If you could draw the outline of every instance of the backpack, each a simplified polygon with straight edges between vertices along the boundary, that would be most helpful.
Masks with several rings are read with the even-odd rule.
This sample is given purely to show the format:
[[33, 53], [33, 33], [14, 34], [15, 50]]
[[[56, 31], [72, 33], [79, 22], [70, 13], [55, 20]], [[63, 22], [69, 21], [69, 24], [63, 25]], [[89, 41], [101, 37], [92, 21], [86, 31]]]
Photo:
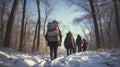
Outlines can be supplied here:
[[47, 40], [50, 42], [59, 42], [60, 40], [60, 35], [59, 28], [57, 23], [51, 22], [52, 23], [48, 23], [47, 30]]
[[85, 40], [84, 39], [83, 46], [87, 46], [88, 42]]
[[66, 43], [69, 44], [73, 44], [74, 43], [74, 39], [71, 33], [69, 33], [67, 34]]
[[76, 41], [76, 45], [81, 45], [82, 43], [82, 39], [81, 38], [77, 38]]

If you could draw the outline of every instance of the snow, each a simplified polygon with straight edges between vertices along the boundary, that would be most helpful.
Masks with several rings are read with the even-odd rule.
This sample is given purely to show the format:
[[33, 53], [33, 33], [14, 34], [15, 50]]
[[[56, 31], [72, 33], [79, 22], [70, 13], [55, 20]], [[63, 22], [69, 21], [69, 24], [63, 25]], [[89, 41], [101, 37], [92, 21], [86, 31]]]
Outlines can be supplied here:
[[89, 51], [77, 53], [70, 55], [71, 56], [62, 55], [55, 59], [51, 61], [49, 55], [32, 55], [22, 52], [15, 51], [11, 49], [5, 48], [0, 48], [0, 67], [120, 67], [120, 55], [119, 51], [115, 51], [115, 52], [108, 50], [110, 51]]

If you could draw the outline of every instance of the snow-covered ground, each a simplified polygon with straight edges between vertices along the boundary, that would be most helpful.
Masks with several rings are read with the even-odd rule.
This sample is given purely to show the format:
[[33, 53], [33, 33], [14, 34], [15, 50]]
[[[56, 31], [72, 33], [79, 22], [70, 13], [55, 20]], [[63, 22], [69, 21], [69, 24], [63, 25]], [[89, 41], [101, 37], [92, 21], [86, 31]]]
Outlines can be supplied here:
[[49, 55], [31, 55], [15, 51], [11, 49], [2, 49], [4, 48], [0, 49], [0, 67], [120, 67], [120, 53], [115, 51], [116, 52], [110, 51], [89, 51], [77, 53], [73, 54], [69, 56], [64, 55], [66, 56], [64, 56], [62, 55], [55, 59], [51, 61], [49, 58]]

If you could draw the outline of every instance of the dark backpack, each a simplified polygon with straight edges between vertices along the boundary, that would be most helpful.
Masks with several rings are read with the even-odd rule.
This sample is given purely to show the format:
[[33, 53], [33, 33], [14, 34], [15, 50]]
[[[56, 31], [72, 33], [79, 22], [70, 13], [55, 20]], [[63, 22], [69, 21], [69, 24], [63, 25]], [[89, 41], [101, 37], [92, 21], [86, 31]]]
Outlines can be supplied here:
[[77, 46], [82, 44], [82, 39], [81, 38], [77, 38], [76, 40], [76, 44]]

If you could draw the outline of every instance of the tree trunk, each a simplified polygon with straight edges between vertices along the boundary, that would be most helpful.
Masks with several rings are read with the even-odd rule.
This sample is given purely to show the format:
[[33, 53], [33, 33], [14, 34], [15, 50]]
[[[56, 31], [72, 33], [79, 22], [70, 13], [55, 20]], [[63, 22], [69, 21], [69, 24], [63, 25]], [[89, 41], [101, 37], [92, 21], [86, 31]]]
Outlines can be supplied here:
[[108, 25], [107, 30], [108, 42], [108, 48], [113, 48], [111, 47], [112, 43], [111, 45], [112, 42], [110, 34], [111, 30], [111, 23], [113, 15], [113, 10], [111, 10], [111, 14], [107, 25]]
[[38, 22], [37, 20], [38, 24], [38, 32], [37, 45], [37, 50], [39, 50], [40, 42], [40, 30], [41, 26], [41, 22], [40, 18], [41, 20], [40, 13], [40, 9], [39, 4], [40, 6], [40, 0], [36, 0], [37, 4], [38, 16]]
[[8, 20], [6, 31], [4, 40], [3, 45], [5, 47], [10, 47], [10, 43], [12, 31], [13, 26], [15, 17], [17, 12], [17, 9], [19, 4], [19, 0], [14, 0], [14, 2], [11, 13]]
[[22, 23], [21, 28], [21, 33], [20, 42], [19, 51], [23, 51], [24, 39], [25, 35], [24, 37], [24, 31], [25, 33], [24, 28], [24, 24], [25, 14], [26, 4], [26, 0], [24, 0], [23, 11]]
[[119, 20], [118, 9], [116, 0], [113, 0], [114, 4], [115, 14], [115, 22], [116, 26], [119, 39], [120, 42], [120, 27]]
[[38, 23], [36, 25], [34, 37], [32, 49], [32, 51], [35, 51], [36, 47], [35, 49], [35, 44], [37, 35], [37, 31]]
[[[17, 45], [18, 39], [18, 34], [16, 34], [15, 37], [15, 45], [16, 51], [18, 47], [17, 48], [18, 43]], [[16, 33], [17, 33], [17, 32], [16, 31]]]
[[[97, 5], [96, 8], [98, 16], [99, 24], [100, 24], [99, 28], [100, 28], [101, 40], [102, 45], [100, 46], [104, 47], [105, 44], [104, 43], [103, 33], [102, 29], [102, 25], [100, 13], [99, 11], [100, 11]], [[95, 4], [98, 5], [98, 3]]]
[[27, 19], [26, 19], [24, 32], [24, 44], [26, 44], [28, 39], [26, 39], [27, 37], [26, 38], [27, 34], [27, 31], [26, 30], [28, 21], [27, 23]]
[[[46, 13], [46, 16], [44, 21], [44, 25], [43, 34], [45, 38], [45, 34], [46, 28], [45, 30], [46, 22], [48, 17]], [[47, 52], [47, 44], [45, 39], [45, 52]]]
[[44, 25], [43, 34], [45, 37], [45, 30], [46, 32], [45, 25], [46, 27], [47, 16], [46, 16], [44, 21]]
[[95, 32], [96, 40], [97, 48], [101, 48], [101, 44], [100, 46], [101, 42], [100, 44], [100, 39], [98, 27], [96, 16], [94, 7], [93, 0], [89, 0], [90, 5], [91, 9], [91, 11], [93, 19]]
[[1, 5], [3, 5], [1, 15], [1, 19], [0, 23], [1, 21], [0, 26], [1, 24], [0, 29], [0, 44], [2, 44], [3, 40], [3, 35], [4, 37], [3, 33], [4, 35], [4, 21], [2, 20], [4, 20], [3, 16], [4, 18], [5, 8], [6, 0], [4, 0], [3, 4]]

